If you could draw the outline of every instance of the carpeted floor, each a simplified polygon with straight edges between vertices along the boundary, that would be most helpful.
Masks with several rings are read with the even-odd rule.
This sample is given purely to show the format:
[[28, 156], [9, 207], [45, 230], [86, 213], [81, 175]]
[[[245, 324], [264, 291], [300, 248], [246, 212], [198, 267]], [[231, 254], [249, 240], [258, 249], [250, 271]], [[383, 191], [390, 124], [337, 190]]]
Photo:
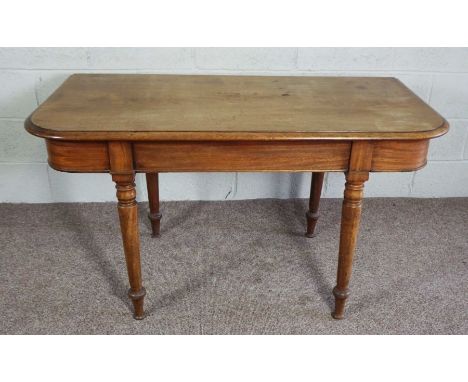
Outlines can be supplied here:
[[0, 333], [5, 334], [468, 334], [468, 198], [448, 199], [366, 199], [365, 203], [346, 319], [337, 322], [330, 317], [333, 302], [331, 291], [335, 281], [341, 200], [323, 199], [316, 239], [306, 239], [304, 235], [306, 200], [264, 200], [209, 202], [167, 202], [162, 204], [162, 236], [158, 239], [151, 238], [145, 203], [140, 205], [141, 252], [148, 318], [142, 321], [133, 320], [127, 295], [127, 279], [115, 204], [60, 204], [28, 205], [0, 204]]

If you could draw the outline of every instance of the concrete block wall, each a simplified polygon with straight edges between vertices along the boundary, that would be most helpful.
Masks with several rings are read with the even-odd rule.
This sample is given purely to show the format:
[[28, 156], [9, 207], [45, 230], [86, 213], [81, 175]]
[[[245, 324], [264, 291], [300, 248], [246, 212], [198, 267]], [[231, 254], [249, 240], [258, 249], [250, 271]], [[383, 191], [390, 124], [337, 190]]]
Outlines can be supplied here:
[[[108, 174], [70, 174], [57, 172], [47, 166], [43, 141], [26, 133], [23, 128], [23, 120], [70, 75], [76, 72], [213, 74], [396, 76], [450, 121], [451, 129], [447, 135], [431, 143], [428, 166], [417, 173], [398, 173], [372, 174], [366, 188], [366, 197], [439, 197], [468, 196], [468, 48], [0, 48], [0, 202], [77, 202], [114, 200], [114, 188]], [[304, 173], [183, 173], [161, 175], [161, 199], [166, 200], [218, 200], [231, 199], [308, 197], [310, 174]], [[341, 197], [344, 183], [343, 173], [327, 174], [324, 192], [324, 197]], [[137, 175], [138, 199], [143, 200], [147, 198], [143, 175]]]

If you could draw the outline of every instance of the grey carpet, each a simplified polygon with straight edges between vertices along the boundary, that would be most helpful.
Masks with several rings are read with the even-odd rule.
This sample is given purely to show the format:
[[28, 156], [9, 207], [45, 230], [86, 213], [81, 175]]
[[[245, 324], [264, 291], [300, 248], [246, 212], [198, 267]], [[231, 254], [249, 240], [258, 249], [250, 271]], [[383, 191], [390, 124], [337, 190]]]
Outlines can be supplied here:
[[0, 205], [0, 333], [5, 334], [468, 334], [467, 297], [468, 293], [468, 198], [450, 199], [367, 199], [365, 203], [346, 319], [337, 322], [330, 317], [333, 302], [331, 292], [335, 282], [341, 200], [323, 199], [317, 238], [308, 239], [303, 236], [306, 200], [262, 200], [215, 202], [167, 202], [162, 204], [162, 238], [152, 240], [144, 203], [140, 205], [141, 251], [148, 317], [143, 321], [132, 320], [127, 293], [127, 279], [115, 204], [94, 204]]

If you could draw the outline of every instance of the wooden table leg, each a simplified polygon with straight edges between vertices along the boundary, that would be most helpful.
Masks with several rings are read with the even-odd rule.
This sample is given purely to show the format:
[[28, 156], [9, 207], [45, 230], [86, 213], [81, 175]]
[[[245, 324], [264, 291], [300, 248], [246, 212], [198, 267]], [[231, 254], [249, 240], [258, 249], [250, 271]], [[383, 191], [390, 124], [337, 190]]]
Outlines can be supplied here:
[[140, 320], [145, 317], [143, 303], [146, 292], [142, 284], [138, 220], [138, 213], [136, 199], [135, 174], [133, 167], [132, 148], [130, 143], [114, 141], [108, 143], [111, 168], [112, 178], [116, 184], [118, 204], [118, 211], [128, 275], [130, 284], [130, 288], [128, 295], [133, 302], [134, 310], [134, 318]]
[[149, 210], [148, 217], [150, 220], [152, 228], [152, 237], [160, 237], [160, 222], [162, 215], [159, 210], [159, 184], [158, 173], [146, 173], [146, 180], [148, 193], [149, 205]]
[[307, 223], [307, 230], [305, 236], [311, 238], [317, 235], [314, 233], [318, 218], [319, 218], [319, 213], [318, 213], [321, 194], [324, 176], [324, 172], [313, 172], [312, 175], [310, 194], [309, 203], [309, 209], [306, 213]]
[[134, 175], [114, 175], [112, 177], [116, 184], [118, 203], [118, 210], [125, 256], [130, 286], [128, 294], [134, 305], [134, 318], [140, 320], [144, 318], [143, 300], [146, 293], [142, 283], [140, 257], [138, 219], [135, 184], [134, 183]]
[[333, 290], [335, 298], [335, 309], [332, 315], [335, 319], [340, 319], [344, 318], [345, 303], [350, 294], [349, 287], [348, 288], [352, 270], [353, 259], [358, 235], [362, 204], [364, 184], [369, 178], [369, 172], [372, 156], [372, 145], [366, 142], [354, 142], [352, 149], [349, 170], [346, 174], [346, 180], [342, 210], [339, 253], [337, 276], [337, 284]]

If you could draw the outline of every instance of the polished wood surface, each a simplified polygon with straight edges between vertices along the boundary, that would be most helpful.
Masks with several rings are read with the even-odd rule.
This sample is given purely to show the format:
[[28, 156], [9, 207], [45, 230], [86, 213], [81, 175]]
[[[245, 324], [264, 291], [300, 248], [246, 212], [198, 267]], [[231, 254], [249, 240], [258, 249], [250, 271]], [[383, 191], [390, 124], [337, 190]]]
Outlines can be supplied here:
[[371, 172], [417, 170], [426, 164], [429, 139], [442, 135], [449, 129], [446, 121], [398, 81], [390, 78], [278, 77], [125, 75], [102, 74], [95, 75], [78, 74], [71, 77], [25, 121], [25, 128], [31, 133], [46, 139], [49, 164], [56, 170], [72, 172], [109, 172], [116, 185], [120, 223], [130, 285], [129, 297], [133, 300], [135, 319], [144, 318], [143, 302], [146, 290], [142, 286], [135, 180], [136, 172], [146, 173], [152, 231], [156, 237], [160, 230], [159, 181], [158, 174], [164, 172], [200, 171], [313, 171], [307, 222], [307, 236], [313, 236], [316, 225], [324, 172], [343, 171], [346, 177], [341, 223], [337, 283], [333, 291], [336, 306], [332, 317], [343, 319], [359, 228], [364, 186]]
[[[134, 154], [134, 171], [139, 172], [147, 172], [226, 171], [347, 171], [352, 141], [342, 141], [318, 140], [316, 141], [275, 141], [267, 142], [255, 141], [251, 142], [241, 141], [177, 141], [131, 142]], [[67, 141], [46, 139], [49, 165], [56, 170], [70, 172], [110, 172], [107, 142], [83, 141]], [[429, 140], [396, 140], [372, 141], [374, 151], [371, 172], [400, 171], [411, 171], [418, 170], [426, 164]]]
[[110, 172], [110, 165], [108, 147], [107, 142], [97, 142], [89, 141], [83, 142], [63, 141], [47, 139], [46, 144], [48, 155], [48, 162], [51, 167], [59, 171], [76, 172]]
[[222, 142], [217, 141], [195, 142], [173, 142], [137, 142], [133, 144], [135, 155], [135, 167], [138, 172], [163, 172], [208, 171], [335, 171], [346, 169], [349, 157], [351, 142], [336, 142], [328, 141], [306, 142]]
[[398, 141], [376, 141], [372, 142], [373, 147], [374, 147], [371, 167], [371, 171], [376, 172], [386, 172], [398, 171], [398, 172], [418, 170], [426, 165], [429, 145], [429, 140]]
[[444, 119], [395, 78], [373, 77], [292, 77], [160, 75], [77, 74], [72, 76], [38, 108], [31, 118], [31, 132], [46, 138], [78, 140], [91, 135], [95, 140], [118, 139], [132, 140], [205, 139], [324, 139], [328, 138], [373, 139], [404, 139], [431, 138], [444, 132]]

